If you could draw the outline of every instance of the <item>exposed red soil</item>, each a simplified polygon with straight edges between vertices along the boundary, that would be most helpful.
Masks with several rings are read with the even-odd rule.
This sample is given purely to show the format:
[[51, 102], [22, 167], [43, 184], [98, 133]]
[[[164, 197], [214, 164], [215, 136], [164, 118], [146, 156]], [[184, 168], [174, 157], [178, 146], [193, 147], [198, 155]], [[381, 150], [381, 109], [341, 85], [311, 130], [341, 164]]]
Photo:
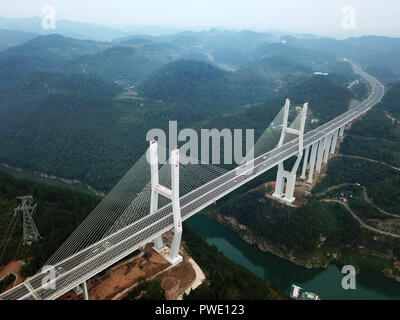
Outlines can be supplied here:
[[[9, 285], [4, 291], [6, 291], [10, 289], [14, 286], [18, 285], [24, 281], [24, 279], [20, 275], [21, 261], [11, 261], [7, 266], [0, 268], [0, 280], [10, 274], [13, 274], [17, 276], [17, 278], [14, 284]], [[0, 290], [2, 289], [1, 287]]]
[[[196, 277], [196, 274], [185, 252], [181, 248], [180, 252], [184, 260], [178, 265], [168, 270], [170, 264], [159, 254], [152, 249], [152, 244], [148, 244], [142, 253], [135, 257], [125, 260], [109, 269], [102, 276], [97, 276], [89, 280], [87, 284], [90, 300], [100, 300], [121, 299], [140, 282], [145, 279], [149, 280], [154, 278], [161, 281], [161, 285], [165, 292], [166, 298], [170, 300], [175, 299], [192, 284]], [[71, 291], [59, 298], [61, 300], [83, 300], [83, 294], [77, 296], [74, 291]], [[170, 243], [172, 238], [172, 233], [167, 233], [164, 237], [165, 243]]]

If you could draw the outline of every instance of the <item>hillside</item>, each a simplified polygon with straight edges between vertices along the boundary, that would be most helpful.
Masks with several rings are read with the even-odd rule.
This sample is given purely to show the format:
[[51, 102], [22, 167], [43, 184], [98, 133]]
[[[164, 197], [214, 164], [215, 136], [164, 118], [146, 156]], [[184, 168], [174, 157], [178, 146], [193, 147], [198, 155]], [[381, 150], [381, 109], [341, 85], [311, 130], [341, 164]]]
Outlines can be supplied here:
[[29, 180], [15, 178], [7, 174], [0, 170], [0, 234], [5, 235], [8, 227], [10, 224], [14, 209], [18, 204], [16, 197], [31, 194], [33, 195], [35, 203], [38, 203], [38, 208], [34, 219], [42, 239], [31, 246], [21, 246], [22, 234], [22, 217], [19, 218], [13, 233], [12, 233], [6, 250], [0, 261], [1, 266], [12, 260], [19, 259], [26, 259], [29, 257], [34, 257], [24, 268], [24, 275], [31, 275], [37, 272], [47, 260], [75, 229], [98, 203], [99, 199], [95, 197], [74, 192], [63, 189], [48, 186], [35, 183]]
[[39, 36], [27, 42], [0, 52], [0, 91], [14, 86], [20, 83], [29, 74], [35, 72], [61, 72], [63, 66], [67, 61], [79, 55], [93, 53], [100, 51], [106, 48], [107, 44], [90, 41], [86, 41], [63, 37], [59, 35], [50, 35], [48, 36]]
[[[96, 173], [95, 168], [107, 167], [106, 163], [100, 164], [107, 158], [112, 158], [111, 154], [106, 155], [114, 148], [118, 149], [118, 144], [113, 143], [113, 136], [119, 128], [114, 128], [117, 115], [113, 115], [114, 98], [120, 91], [119, 87], [94, 75], [64, 74], [41, 74], [34, 75], [19, 88], [9, 92], [5, 95], [0, 103], [0, 131], [3, 138], [0, 142], [0, 162], [45, 173], [50, 173], [67, 178], [76, 178], [88, 182], [96, 177], [97, 182], [111, 179]], [[116, 177], [122, 176], [120, 171]]]
[[37, 34], [29, 32], [23, 32], [19, 31], [9, 30], [0, 29], [0, 51], [7, 49], [7, 48], [22, 44], [23, 43], [36, 37], [38, 35]]
[[[66, 37], [72, 37], [85, 40], [90, 39], [98, 41], [110, 41], [115, 38], [122, 37], [127, 34], [125, 32], [108, 27], [86, 23], [65, 20], [63, 19], [57, 19], [56, 28], [57, 33]], [[42, 27], [42, 17], [37, 17], [21, 18], [0, 17], [0, 28], [2, 29], [15, 30], [25, 32], [31, 32], [42, 35], [48, 35], [54, 33], [54, 29], [46, 30]], [[40, 14], [40, 11], [36, 12]]]
[[127, 47], [113, 47], [92, 55], [87, 55], [79, 57], [67, 63], [65, 67], [65, 71], [70, 71], [86, 73], [94, 73], [105, 78], [114, 80], [125, 79], [133, 81], [139, 81], [143, 80], [151, 74], [155, 70], [163, 65], [162, 61], [151, 60], [140, 54], [135, 49]]
[[[391, 75], [390, 80], [399, 79], [400, 75], [400, 62], [398, 59], [398, 53], [400, 49], [400, 39], [380, 36], [364, 36], [356, 38], [354, 37], [343, 40], [338, 40], [330, 38], [304, 39], [297, 39], [293, 37], [285, 38], [289, 45], [299, 48], [311, 50], [319, 50], [327, 54], [332, 54], [338, 57], [351, 59], [358, 62], [364, 69], [372, 67], [390, 71]], [[388, 80], [386, 73], [377, 73], [384, 82]]]
[[[314, 188], [305, 205], [299, 208], [294, 208], [285, 206], [265, 197], [265, 193], [271, 193], [271, 187], [265, 187], [265, 181], [274, 181], [276, 175], [272, 172], [252, 185], [242, 187], [242, 191], [225, 198], [214, 207], [206, 210], [206, 214], [238, 232], [244, 240], [264, 250], [303, 266], [312, 267], [325, 267], [332, 263], [340, 265], [351, 264], [362, 270], [370, 270], [383, 273], [390, 277], [400, 277], [400, 272], [397, 266], [400, 260], [399, 240], [383, 232], [379, 233], [366, 229], [339, 204], [325, 202], [324, 200], [347, 198], [347, 203], [363, 223], [376, 229], [399, 235], [399, 219], [400, 201], [398, 188], [393, 188], [399, 183], [400, 175], [394, 167], [400, 167], [400, 154], [398, 142], [400, 135], [400, 125], [385, 114], [387, 102], [393, 93], [389, 91], [381, 104], [368, 112], [364, 118], [354, 124], [341, 145], [340, 152], [341, 156], [331, 160], [325, 176]], [[363, 187], [366, 192], [371, 202], [364, 200]], [[337, 187], [330, 192], [322, 193], [330, 187]], [[316, 81], [330, 82], [325, 78]]]
[[266, 42], [261, 44], [249, 54], [256, 59], [260, 59], [273, 56], [284, 56], [301, 64], [315, 71], [324, 71], [329, 68], [329, 64], [333, 63], [337, 60], [335, 56], [317, 49], [311, 49], [292, 46], [286, 43], [279, 43], [281, 42], [273, 43]]
[[385, 95], [385, 96], [381, 103], [384, 109], [385, 110], [400, 119], [400, 83], [396, 83], [394, 84], [393, 84]]
[[287, 91], [287, 95], [292, 98], [294, 104], [299, 104], [309, 101], [309, 106], [315, 116], [324, 122], [333, 118], [347, 111], [349, 106], [349, 103], [352, 97], [352, 93], [348, 90], [335, 84], [335, 83], [326, 76], [317, 75], [293, 85]]
[[[0, 267], [13, 260], [23, 260], [28, 263], [21, 270], [23, 276], [28, 276], [37, 272], [47, 260], [91, 211], [101, 199], [95, 197], [67, 190], [62, 188], [50, 187], [28, 180], [15, 178], [0, 170], [0, 234], [5, 235], [12, 218], [13, 210], [18, 204], [17, 196], [32, 194], [38, 206], [34, 219], [38, 229], [42, 237], [40, 241], [28, 246], [21, 246], [22, 234], [22, 217], [19, 218], [13, 232], [11, 233], [5, 254], [0, 258]], [[248, 299], [253, 298], [266, 300], [289, 299], [285, 294], [265, 280], [260, 278], [243, 267], [234, 263], [213, 247], [208, 245], [205, 241], [187, 228], [184, 228], [184, 240], [194, 258], [206, 272], [208, 281], [202, 286], [190, 294], [186, 299], [197, 299], [201, 297], [207, 299]], [[229, 273], [223, 272], [228, 266], [233, 271]], [[248, 294], [248, 287], [252, 287], [252, 295]], [[235, 277], [239, 275], [243, 281], [238, 281]], [[0, 291], [4, 288], [0, 282]], [[151, 293], [147, 293], [143, 300]]]
[[174, 104], [183, 109], [196, 109], [205, 112], [208, 110], [219, 111], [232, 109], [239, 104], [234, 98], [239, 98], [240, 89], [232, 79], [229, 73], [221, 70], [207, 63], [198, 61], [186, 60], [179, 60], [165, 66], [158, 70], [139, 86], [140, 94], [148, 99], [155, 101], [162, 101], [163, 103]]

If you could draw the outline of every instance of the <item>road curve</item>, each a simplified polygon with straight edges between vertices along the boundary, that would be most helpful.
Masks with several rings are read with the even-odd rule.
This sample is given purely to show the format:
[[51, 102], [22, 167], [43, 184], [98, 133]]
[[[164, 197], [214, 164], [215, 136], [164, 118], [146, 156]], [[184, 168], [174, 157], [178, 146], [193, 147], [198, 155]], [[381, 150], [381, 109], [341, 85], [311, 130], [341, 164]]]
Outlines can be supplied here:
[[[47, 273], [39, 273], [28, 279], [22, 284], [0, 295], [0, 299], [11, 300], [21, 299], [26, 300], [55, 299], [100, 272], [104, 270], [155, 238], [173, 228], [172, 205], [168, 205], [145, 217], [58, 263], [55, 267], [56, 271], [55, 289], [43, 287], [43, 282], [46, 278]], [[279, 163], [294, 156], [298, 153], [298, 143], [289, 142], [281, 147], [273, 150], [255, 159], [251, 168], [240, 166], [243, 171], [239, 176], [236, 170], [231, 171], [180, 198], [182, 219], [185, 220], [244, 184], [274, 167]], [[330, 134], [366, 113], [370, 108], [379, 103], [384, 94], [384, 88], [380, 82], [354, 65], [354, 71], [370, 83], [371, 91], [369, 97], [358, 106], [304, 135], [304, 149], [323, 139], [326, 135]]]

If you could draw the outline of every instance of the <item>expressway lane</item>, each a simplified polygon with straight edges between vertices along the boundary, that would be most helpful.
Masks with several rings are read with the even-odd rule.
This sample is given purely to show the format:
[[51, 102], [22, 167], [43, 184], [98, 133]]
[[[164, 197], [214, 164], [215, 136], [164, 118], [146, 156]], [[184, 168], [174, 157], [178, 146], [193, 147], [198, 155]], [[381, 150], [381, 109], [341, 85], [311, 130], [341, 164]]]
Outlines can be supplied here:
[[[161, 234], [173, 228], [172, 210], [171, 205], [167, 205], [153, 214], [144, 217], [132, 224], [62, 261], [55, 266], [57, 275], [57, 289], [42, 289], [42, 281], [46, 274], [38, 274], [27, 280], [29, 284], [42, 299], [54, 299], [121, 259]], [[275, 166], [280, 162], [298, 154], [298, 144], [289, 142], [280, 148], [271, 151], [259, 157], [254, 160], [254, 169], [250, 174], [237, 176], [236, 171], [233, 170], [189, 193], [181, 198], [181, 211], [183, 221], [228, 193]], [[368, 99], [355, 108], [345, 113], [314, 130], [305, 134], [304, 143], [305, 148], [323, 139], [327, 134], [331, 133], [355, 119], [379, 102], [383, 95], [383, 86], [375, 79], [359, 70], [360, 74], [371, 84], [372, 92]], [[23, 283], [13, 289], [1, 295], [0, 299], [35, 299], [33, 295]]]

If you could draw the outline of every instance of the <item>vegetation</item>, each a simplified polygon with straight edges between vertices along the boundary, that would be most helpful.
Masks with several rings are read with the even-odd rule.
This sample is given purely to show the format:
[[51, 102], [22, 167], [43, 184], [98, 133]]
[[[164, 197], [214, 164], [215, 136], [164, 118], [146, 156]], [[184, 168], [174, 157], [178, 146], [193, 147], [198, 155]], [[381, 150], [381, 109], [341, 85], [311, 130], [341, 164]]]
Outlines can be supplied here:
[[8, 274], [8, 275], [4, 277], [4, 278], [0, 280], [0, 293], [4, 290], [10, 285], [14, 283], [16, 279], [16, 276], [13, 274]]
[[[361, 84], [350, 91], [345, 88], [348, 82], [356, 78], [348, 63], [338, 61], [337, 56], [354, 56], [365, 66], [374, 67], [372, 56], [360, 49], [375, 43], [386, 49], [381, 52], [374, 52], [375, 56], [393, 59], [399, 44], [395, 40], [367, 37], [342, 41], [327, 39], [300, 39], [285, 36], [285, 42], [272, 43], [272, 36], [251, 32], [224, 32], [212, 30], [208, 32], [192, 32], [144, 39], [128, 38], [112, 43], [78, 40], [55, 35], [37, 37], [27, 42], [0, 52], [0, 133], [3, 138], [0, 142], [0, 162], [25, 169], [50, 174], [62, 178], [77, 179], [98, 189], [108, 191], [143, 153], [147, 146], [145, 135], [150, 128], [168, 129], [168, 120], [178, 120], [180, 128], [255, 128], [257, 137], [273, 119], [282, 106], [285, 98], [290, 97], [295, 105], [309, 101], [313, 114], [323, 122], [346, 111], [352, 98], [363, 99], [367, 89]], [[232, 215], [245, 224], [250, 224], [260, 237], [282, 245], [299, 254], [319, 253], [327, 261], [326, 254], [343, 243], [352, 243], [348, 236], [347, 223], [351, 224], [345, 212], [339, 207], [315, 201], [296, 211], [273, 204], [266, 200], [260, 202], [262, 190], [248, 191], [266, 180], [273, 179], [273, 170], [224, 199], [219, 210], [222, 215]], [[342, 147], [342, 152], [351, 155], [372, 156], [377, 160], [399, 166], [399, 127], [385, 112], [398, 117], [398, 87], [395, 83], [386, 95], [381, 107], [367, 115], [363, 121], [356, 123]], [[373, 200], [383, 208], [399, 212], [398, 203], [391, 200], [399, 197], [399, 193], [388, 186], [398, 183], [398, 177], [386, 166], [339, 158], [331, 164], [327, 177], [316, 190], [342, 181], [357, 182], [366, 185]], [[23, 250], [22, 257], [43, 250], [45, 256], [61, 242], [85, 215], [97, 200], [86, 202], [71, 192], [72, 198], [77, 197], [69, 208], [75, 212], [70, 220], [62, 215], [62, 231], [59, 238], [49, 226], [60, 223], [38, 215], [38, 228], [46, 238], [51, 238], [51, 249], [41, 242]], [[23, 190], [18, 189], [3, 202], [3, 225], [7, 225], [18, 192]], [[65, 212], [59, 197], [51, 198], [60, 191], [52, 189], [48, 198], [43, 199], [44, 211], [47, 204], [58, 212]], [[128, 98], [120, 93], [125, 90], [113, 82], [136, 85], [139, 95]], [[200, 57], [207, 62], [176, 59], [183, 56]], [[239, 70], [231, 72], [220, 70], [217, 65], [233, 66]], [[258, 213], [256, 219], [250, 220], [251, 213], [244, 203], [250, 203], [251, 210]], [[28, 267], [28, 274], [42, 262], [34, 260]], [[311, 76], [314, 71], [330, 72], [329, 76]], [[399, 68], [394, 63], [392, 78], [397, 77]], [[272, 209], [281, 213], [267, 218]], [[18, 248], [18, 240], [12, 240], [14, 251]], [[379, 63], [378, 70], [387, 67], [387, 63]], [[302, 231], [311, 236], [301, 240]], [[364, 175], [366, 168], [370, 168], [372, 174]], [[321, 235], [327, 238], [321, 248]], [[74, 210], [80, 202], [84, 203], [79, 210]], [[382, 181], [377, 182], [378, 177], [384, 177]]]
[[288, 96], [293, 97], [293, 104], [300, 104], [305, 102], [309, 102], [309, 106], [315, 116], [324, 122], [342, 114], [348, 110], [349, 103], [352, 97], [351, 92], [337, 85], [326, 76], [317, 75], [300, 83], [297, 83], [288, 89]]
[[398, 119], [400, 119], [400, 102], [399, 104], [400, 98], [400, 83], [394, 83], [389, 90], [385, 95], [383, 100], [382, 101], [382, 105], [383, 109], [393, 115], [397, 116]]
[[[263, 186], [247, 192], [241, 195], [237, 195], [218, 205], [216, 209], [207, 214], [211, 217], [216, 218], [240, 234], [243, 239], [250, 241], [281, 257], [288, 259], [300, 265], [311, 267], [326, 267], [331, 263], [346, 264], [353, 263], [358, 268], [382, 272], [386, 269], [392, 270], [395, 275], [400, 275], [394, 264], [400, 257], [399, 240], [389, 237], [381, 236], [362, 228], [359, 224], [341, 205], [334, 203], [326, 203], [312, 198], [303, 206], [299, 208], [288, 207], [269, 199], [265, 199], [265, 188]], [[224, 216], [234, 218], [240, 225], [245, 225], [248, 229], [238, 229], [236, 225], [229, 220], [225, 220]], [[363, 210], [365, 204], [354, 199], [355, 210]], [[365, 218], [371, 217], [365, 212]], [[368, 248], [368, 250], [360, 250], [360, 248]]]
[[[30, 246], [26, 245], [22, 246], [22, 217], [19, 217], [14, 231], [9, 235], [7, 249], [1, 258], [0, 265], [6, 265], [10, 260], [21, 259], [25, 259], [28, 263], [22, 268], [23, 275], [31, 275], [35, 273], [44, 265], [47, 260], [77, 227], [99, 202], [99, 198], [62, 189], [34, 183], [30, 180], [14, 178], [0, 170], [0, 233], [3, 239], [6, 235], [7, 229], [11, 222], [14, 209], [18, 204], [16, 197], [26, 195], [33, 195], [34, 199], [38, 206], [34, 219], [42, 238]], [[31, 257], [32, 259], [26, 260]]]
[[8, 48], [14, 46], [21, 44], [37, 36], [36, 34], [32, 33], [18, 31], [10, 30], [6, 30], [0, 29], [0, 51]]
[[93, 55], [81, 56], [67, 63], [65, 67], [65, 71], [71, 71], [89, 73], [94, 73], [105, 78], [114, 80], [125, 79], [133, 81], [141, 81], [148, 77], [153, 71], [162, 66], [162, 62], [151, 60], [145, 56], [138, 53], [137, 50], [127, 47], [120, 47], [116, 46], [105, 50]]
[[189, 253], [200, 266], [206, 275], [207, 281], [198, 288], [183, 298], [186, 300], [275, 300], [288, 299], [288, 296], [263, 279], [257, 276], [243, 267], [233, 262], [227, 258], [214, 246], [209, 245], [199, 236], [188, 228], [184, 228], [184, 239], [189, 248]]
[[157, 280], [154, 280], [150, 281], [143, 281], [136, 286], [133, 290], [131, 290], [123, 300], [165, 300], [165, 296], [164, 291], [161, 287], [161, 282]]

